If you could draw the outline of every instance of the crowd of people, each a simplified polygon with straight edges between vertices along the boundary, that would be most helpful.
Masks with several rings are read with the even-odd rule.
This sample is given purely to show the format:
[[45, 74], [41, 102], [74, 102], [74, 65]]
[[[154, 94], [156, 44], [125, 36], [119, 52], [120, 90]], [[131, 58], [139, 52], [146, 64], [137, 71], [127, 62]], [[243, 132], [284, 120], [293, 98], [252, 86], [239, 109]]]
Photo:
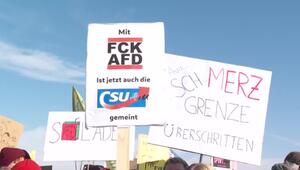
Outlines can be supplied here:
[[186, 161], [179, 157], [175, 157], [167, 160], [164, 166], [163, 170], [213, 170], [213, 167], [210, 166], [202, 163], [194, 163], [190, 165], [188, 165], [188, 163]]
[[[190, 165], [186, 164], [188, 163], [182, 159], [178, 157], [174, 157], [167, 160], [164, 166], [163, 170], [213, 170], [215, 169], [211, 166], [206, 164], [200, 163], [194, 163]], [[278, 163], [274, 164], [271, 168], [271, 170], [300, 170], [300, 152], [290, 152], [285, 158], [282, 163]]]
[[[41, 168], [35, 161], [30, 158], [30, 156], [27, 151], [22, 149], [9, 147], [6, 147], [1, 149], [0, 156], [0, 170], [41, 170]], [[182, 158], [178, 157], [172, 157], [174, 158], [169, 158], [165, 163], [163, 169], [164, 170], [213, 170], [215, 169], [211, 166], [203, 163], [194, 163], [190, 165], [184, 160]], [[272, 166], [271, 170], [300, 170], [300, 152], [290, 152], [285, 158], [282, 163], [277, 163]]]

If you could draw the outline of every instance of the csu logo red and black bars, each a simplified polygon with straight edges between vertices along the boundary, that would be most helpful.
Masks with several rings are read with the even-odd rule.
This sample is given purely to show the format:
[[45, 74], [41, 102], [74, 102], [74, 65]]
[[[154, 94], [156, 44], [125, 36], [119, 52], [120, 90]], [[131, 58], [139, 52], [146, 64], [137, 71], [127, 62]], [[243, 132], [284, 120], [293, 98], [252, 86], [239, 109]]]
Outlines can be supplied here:
[[137, 37], [124, 37], [122, 38], [108, 38], [108, 42], [107, 51], [109, 55], [110, 53], [110, 60], [109, 58], [107, 69], [141, 69], [143, 68], [142, 63], [142, 52], [141, 47], [143, 40], [143, 38]]

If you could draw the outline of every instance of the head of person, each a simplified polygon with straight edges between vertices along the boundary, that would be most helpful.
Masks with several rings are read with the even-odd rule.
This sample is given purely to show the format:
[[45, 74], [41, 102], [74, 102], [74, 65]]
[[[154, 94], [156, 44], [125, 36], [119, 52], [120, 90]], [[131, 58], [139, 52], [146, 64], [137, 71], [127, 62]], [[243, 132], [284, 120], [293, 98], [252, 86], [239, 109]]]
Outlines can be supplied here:
[[179, 157], [173, 157], [175, 158], [170, 158], [165, 162], [163, 170], [186, 170], [188, 169], [188, 165], [186, 161]]
[[30, 159], [30, 157], [27, 151], [17, 148], [7, 147], [3, 147], [5, 148], [1, 149], [0, 156], [0, 170], [4, 169], [8, 169], [8, 170], [15, 166], [18, 163], [25, 160], [26, 159]]
[[290, 170], [286, 164], [282, 163], [277, 163], [273, 165], [271, 169], [272, 170]]
[[196, 163], [198, 164], [194, 164], [190, 165], [189, 170], [212, 170], [214, 169], [210, 166], [202, 163]]
[[300, 152], [297, 152], [293, 151], [295, 152], [291, 152], [285, 157], [284, 161], [284, 165], [285, 164], [292, 170], [296, 170], [300, 169]]
[[25, 159], [27, 160], [24, 160], [20, 162], [19, 162], [13, 166], [11, 170], [41, 170], [41, 168], [37, 163], [30, 159]]

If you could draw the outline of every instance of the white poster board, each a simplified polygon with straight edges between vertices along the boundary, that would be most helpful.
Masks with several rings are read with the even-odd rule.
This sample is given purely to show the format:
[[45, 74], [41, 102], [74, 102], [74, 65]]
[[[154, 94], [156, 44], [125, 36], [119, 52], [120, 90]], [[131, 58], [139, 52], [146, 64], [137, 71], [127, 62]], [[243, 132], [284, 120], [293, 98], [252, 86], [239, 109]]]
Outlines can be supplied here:
[[167, 124], [163, 127], [151, 127], [149, 133], [149, 142], [155, 144], [161, 145], [204, 154], [247, 163], [259, 165], [261, 160], [261, 156], [265, 123], [271, 79], [271, 72], [252, 68], [210, 61], [190, 58], [166, 54], [169, 65], [169, 86], [173, 97], [173, 101], [177, 106], [168, 112], [170, 115]]
[[166, 91], [163, 86], [167, 84], [167, 78], [166, 65], [164, 55], [164, 27], [163, 23], [125, 23], [123, 24], [90, 24], [88, 30], [86, 81], [86, 117], [88, 126], [97, 126], [116, 125], [120, 126], [127, 125], [138, 125], [163, 124], [164, 119], [160, 116], [165, 111], [158, 107], [165, 102], [166, 95], [162, 95]]
[[[117, 127], [99, 127], [86, 129], [84, 122], [85, 112], [49, 112], [47, 129], [44, 148], [44, 161], [63, 161], [86, 160], [116, 160], [117, 154]], [[134, 154], [134, 127], [131, 127], [130, 138], [130, 144], [129, 148], [130, 154], [130, 158], [133, 158]]]

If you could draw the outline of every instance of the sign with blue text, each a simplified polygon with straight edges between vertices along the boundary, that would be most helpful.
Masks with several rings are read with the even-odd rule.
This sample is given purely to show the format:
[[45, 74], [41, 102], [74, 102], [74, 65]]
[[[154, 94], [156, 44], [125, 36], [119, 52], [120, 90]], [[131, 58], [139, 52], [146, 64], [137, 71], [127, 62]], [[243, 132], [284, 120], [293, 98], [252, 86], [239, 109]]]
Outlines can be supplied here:
[[223, 158], [258, 165], [260, 165], [265, 123], [271, 80], [271, 72], [263, 70], [211, 61], [167, 54], [169, 78], [169, 87], [172, 97], [172, 101], [175, 105], [167, 122], [163, 127], [151, 127], [149, 133], [149, 143], [161, 145]]
[[164, 27], [163, 23], [126, 23], [122, 24], [90, 24], [88, 30], [86, 81], [86, 117], [88, 126], [100, 126], [115, 125], [119, 126], [134, 125], [164, 124], [162, 114], [166, 111], [160, 106], [165, 106], [167, 94], [164, 87], [167, 83], [167, 78], [166, 65], [164, 55]]
[[[117, 127], [105, 127], [85, 128], [85, 112], [49, 112], [47, 129], [46, 134], [44, 149], [44, 161], [63, 161], [86, 160], [116, 160], [117, 156]], [[129, 149], [130, 157], [132, 160], [134, 153], [134, 127], [130, 127], [130, 144]]]

